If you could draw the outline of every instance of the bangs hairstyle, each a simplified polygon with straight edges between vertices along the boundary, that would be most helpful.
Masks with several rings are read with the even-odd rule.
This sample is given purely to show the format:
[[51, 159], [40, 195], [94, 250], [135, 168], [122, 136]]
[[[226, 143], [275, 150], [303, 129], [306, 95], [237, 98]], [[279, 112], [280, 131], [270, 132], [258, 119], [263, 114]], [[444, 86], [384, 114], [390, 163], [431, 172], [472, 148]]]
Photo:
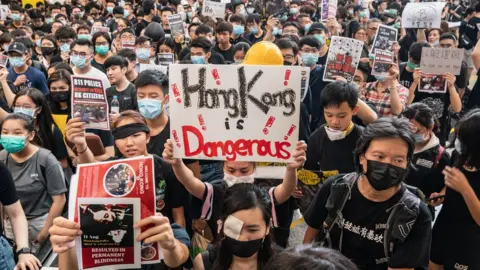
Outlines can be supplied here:
[[435, 117], [435, 114], [433, 110], [427, 105], [423, 103], [418, 102], [410, 105], [406, 108], [402, 114], [405, 117], [410, 120], [414, 120], [420, 124], [428, 129], [431, 128], [438, 128], [438, 121]]
[[357, 171], [357, 173], [363, 173], [362, 167], [360, 163], [360, 156], [365, 154], [370, 145], [371, 141], [375, 139], [388, 138], [400, 138], [407, 143], [408, 150], [407, 157], [409, 162], [413, 156], [415, 146], [415, 142], [410, 126], [409, 122], [405, 119], [390, 117], [383, 117], [385, 118], [380, 118], [368, 125], [364, 130], [361, 136], [358, 140], [354, 152], [354, 160]]
[[50, 76], [48, 79], [48, 87], [50, 88], [53, 82], [61, 81], [65, 82], [70, 88], [71, 82], [71, 77], [72, 75], [68, 70], [64, 69], [60, 69], [56, 68], [56, 71], [50, 75]]
[[125, 119], [133, 120], [134, 123], [147, 125], [147, 121], [146, 121], [145, 117], [138, 112], [133, 110], [128, 110], [121, 112], [117, 119], [112, 123], [112, 128], [117, 128], [119, 124], [122, 120], [127, 120]]
[[[28, 131], [30, 133], [35, 131], [35, 124], [34, 119], [30, 116], [26, 115], [22, 113], [11, 113], [1, 122], [1, 126], [0, 129], [3, 129], [3, 126], [7, 121], [12, 120], [19, 120], [23, 122], [23, 126], [22, 127]], [[1, 138], [1, 133], [0, 136]]]
[[480, 145], [478, 142], [478, 134], [480, 134], [480, 109], [476, 109], [469, 112], [463, 117], [458, 122], [456, 130], [457, 139], [459, 139], [462, 144], [461, 154], [459, 159], [457, 160], [456, 167], [460, 167], [466, 165], [474, 167], [480, 170]]
[[128, 66], [128, 61], [123, 57], [114, 55], [107, 58], [104, 63], [105, 70], [107, 70], [111, 67], [114, 66], [118, 66], [121, 68], [127, 68]]
[[320, 100], [320, 104], [323, 108], [327, 108], [331, 106], [339, 107], [343, 102], [347, 102], [349, 107], [353, 110], [357, 106], [358, 100], [358, 92], [356, 87], [353, 83], [343, 82], [334, 82], [327, 85], [323, 90], [321, 94]]

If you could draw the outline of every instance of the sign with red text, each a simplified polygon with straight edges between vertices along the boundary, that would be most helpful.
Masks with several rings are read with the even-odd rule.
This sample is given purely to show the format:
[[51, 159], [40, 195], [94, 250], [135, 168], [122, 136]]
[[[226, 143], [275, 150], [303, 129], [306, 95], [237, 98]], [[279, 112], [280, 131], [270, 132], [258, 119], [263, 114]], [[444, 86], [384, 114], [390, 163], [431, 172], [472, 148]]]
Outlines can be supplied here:
[[298, 140], [302, 74], [302, 67], [282, 66], [204, 65], [183, 65], [172, 64], [170, 68], [169, 78], [170, 86], [170, 119], [171, 139], [174, 140], [174, 156], [181, 158], [249, 161], [264, 161], [287, 162], [293, 161], [292, 153]]
[[105, 90], [102, 80], [94, 78], [80, 76], [72, 76], [71, 83], [72, 95], [71, 99], [72, 117], [80, 117], [85, 124], [85, 128], [90, 129], [110, 130], [110, 127], [108, 115], [108, 102], [106, 97]]
[[77, 174], [72, 178], [71, 189], [69, 197], [69, 219], [79, 223], [83, 234], [77, 243], [77, 255], [80, 259], [84, 269], [109, 266], [115, 269], [127, 268], [140, 268], [140, 264], [150, 264], [159, 263], [164, 256], [158, 243], [150, 244], [141, 243], [130, 239], [131, 235], [137, 236], [151, 227], [147, 227], [137, 230], [133, 230], [133, 223], [156, 214], [156, 203], [153, 156], [149, 156], [105, 162], [78, 165]]

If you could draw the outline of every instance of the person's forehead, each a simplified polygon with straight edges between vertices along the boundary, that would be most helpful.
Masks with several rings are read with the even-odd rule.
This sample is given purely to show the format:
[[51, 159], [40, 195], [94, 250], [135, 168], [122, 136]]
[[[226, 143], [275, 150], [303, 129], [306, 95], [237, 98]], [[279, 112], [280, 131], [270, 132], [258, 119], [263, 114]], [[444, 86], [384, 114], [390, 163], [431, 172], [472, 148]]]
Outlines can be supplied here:
[[72, 50], [77, 51], [88, 51], [90, 48], [86, 45], [77, 45], [79, 44], [75, 45], [72, 49]]
[[291, 48], [283, 48], [285, 49], [281, 49], [282, 55], [286, 55], [288, 54], [293, 55], [293, 49]]
[[383, 137], [385, 138], [375, 138], [371, 141], [367, 150], [367, 151], [372, 152], [380, 152], [393, 156], [404, 156], [406, 157], [408, 153], [408, 145], [406, 141], [400, 138], [389, 138]]
[[298, 30], [295, 26], [289, 25], [288, 25], [283, 28], [284, 32], [286, 30], [291, 30], [289, 31], [293, 30], [298, 31]]
[[150, 84], [151, 85], [147, 85], [137, 88], [137, 92], [139, 93], [148, 94], [154, 93], [163, 96], [163, 91], [161, 86]]
[[456, 42], [452, 39], [448, 38], [449, 39], [443, 39], [439, 41], [441, 45], [442, 44], [453, 44]]
[[203, 53], [204, 52], [203, 48], [197, 47], [191, 47], [190, 49], [192, 53], [196, 53], [201, 52]]

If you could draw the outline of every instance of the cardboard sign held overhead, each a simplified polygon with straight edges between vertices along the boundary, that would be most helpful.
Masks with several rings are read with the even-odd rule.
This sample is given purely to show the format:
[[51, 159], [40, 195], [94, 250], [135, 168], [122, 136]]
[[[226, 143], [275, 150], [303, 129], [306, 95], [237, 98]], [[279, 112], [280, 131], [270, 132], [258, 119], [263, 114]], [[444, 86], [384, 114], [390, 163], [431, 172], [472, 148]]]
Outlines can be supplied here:
[[110, 130], [110, 123], [108, 115], [109, 109], [109, 105], [106, 98], [105, 89], [102, 80], [94, 78], [74, 75], [71, 79], [71, 87], [72, 91], [71, 102], [72, 117], [80, 117], [85, 124], [85, 128], [90, 129]]
[[442, 10], [446, 3], [444, 2], [426, 2], [422, 3], [407, 3], [403, 11], [402, 16], [402, 28], [440, 28]]
[[225, 14], [226, 4], [224, 3], [209, 1], [204, 1], [203, 7], [202, 10], [202, 15], [204, 16], [208, 16], [214, 18], [223, 18]]
[[171, 30], [171, 33], [175, 33], [173, 34], [179, 33], [183, 35], [185, 34], [184, 27], [184, 23], [181, 14], [172, 14], [174, 15], [169, 15], [167, 18], [170, 30]]
[[375, 36], [371, 52], [373, 55], [377, 49], [380, 50], [393, 51], [393, 45], [397, 40], [397, 29], [380, 24]]
[[337, 8], [338, 2], [337, 0], [322, 0], [322, 4], [321, 21], [327, 22], [329, 19], [335, 19], [336, 17]]
[[394, 59], [394, 53], [390, 51], [385, 51], [376, 49], [374, 59], [373, 66], [371, 74], [374, 75], [384, 76], [388, 76], [388, 72], [390, 69]]
[[349, 38], [344, 37], [334, 36], [331, 41], [327, 57], [323, 79], [325, 81], [336, 81], [335, 76], [339, 76], [345, 78], [349, 82], [353, 81], [354, 74], [358, 66], [364, 42], [357, 40]]
[[420, 69], [425, 73], [436, 74], [442, 74], [448, 72], [454, 75], [460, 75], [461, 68], [464, 55], [464, 50], [455, 48], [433, 48], [423, 47], [422, 50], [422, 56], [420, 65]]
[[[293, 158], [291, 154], [295, 148], [299, 132], [299, 119], [302, 67], [281, 66], [201, 65], [170, 65], [169, 81], [170, 85], [170, 121], [171, 137], [174, 142], [174, 157], [185, 158], [223, 160], [292, 162]], [[281, 75], [281, 80], [271, 80]]]

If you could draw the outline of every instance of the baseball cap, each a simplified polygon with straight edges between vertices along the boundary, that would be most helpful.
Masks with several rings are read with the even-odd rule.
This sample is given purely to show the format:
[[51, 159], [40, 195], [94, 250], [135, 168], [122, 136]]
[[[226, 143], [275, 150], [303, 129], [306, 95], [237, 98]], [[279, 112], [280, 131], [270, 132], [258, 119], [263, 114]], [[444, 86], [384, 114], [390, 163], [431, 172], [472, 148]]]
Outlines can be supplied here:
[[11, 53], [12, 52], [16, 52], [25, 55], [29, 52], [28, 51], [25, 45], [19, 42], [16, 42], [9, 46], [9, 48], [7, 54]]
[[322, 23], [318, 22], [314, 23], [313, 23], [310, 28], [307, 34], [311, 34], [314, 30], [322, 30], [327, 33], [328, 31], [328, 30]]

